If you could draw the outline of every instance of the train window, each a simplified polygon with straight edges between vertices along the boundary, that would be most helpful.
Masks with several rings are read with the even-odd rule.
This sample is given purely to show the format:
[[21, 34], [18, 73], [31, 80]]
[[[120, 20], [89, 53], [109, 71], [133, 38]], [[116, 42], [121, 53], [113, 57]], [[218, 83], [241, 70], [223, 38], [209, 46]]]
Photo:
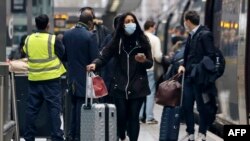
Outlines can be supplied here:
[[54, 30], [55, 34], [61, 33], [65, 31], [66, 29], [67, 31], [67, 23], [69, 19], [69, 16], [67, 14], [59, 13], [60, 14], [55, 14], [54, 17]]
[[55, 19], [55, 27], [64, 28], [66, 27], [66, 20], [64, 19]]

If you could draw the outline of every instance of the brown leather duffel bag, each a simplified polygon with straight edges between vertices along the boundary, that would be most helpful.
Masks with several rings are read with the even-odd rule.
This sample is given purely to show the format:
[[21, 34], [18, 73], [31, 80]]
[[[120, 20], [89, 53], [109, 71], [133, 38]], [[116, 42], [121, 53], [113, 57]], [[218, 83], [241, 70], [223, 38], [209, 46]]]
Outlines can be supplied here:
[[170, 107], [178, 106], [180, 104], [181, 92], [181, 84], [178, 80], [179, 78], [182, 74], [180, 73], [178, 74], [177, 74], [168, 80], [164, 81], [159, 85], [156, 96], [156, 103], [163, 106], [172, 106]]

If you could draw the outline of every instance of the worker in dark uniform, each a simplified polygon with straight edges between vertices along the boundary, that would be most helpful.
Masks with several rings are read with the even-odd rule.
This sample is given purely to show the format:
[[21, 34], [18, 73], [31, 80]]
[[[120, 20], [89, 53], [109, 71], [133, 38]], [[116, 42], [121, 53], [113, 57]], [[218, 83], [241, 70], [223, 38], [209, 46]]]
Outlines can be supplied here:
[[64, 52], [64, 48], [60, 40], [56, 39], [56, 36], [48, 33], [49, 25], [49, 19], [47, 15], [42, 14], [35, 18], [36, 26], [38, 30], [36, 33], [33, 33], [27, 37], [24, 45], [23, 50], [26, 54], [28, 58], [28, 67], [29, 71], [28, 75], [29, 85], [29, 95], [27, 101], [27, 105], [25, 123], [24, 139], [27, 141], [35, 141], [35, 122], [43, 102], [46, 102], [48, 109], [48, 113], [49, 119], [48, 126], [50, 123], [51, 129], [51, 141], [63, 141], [63, 131], [60, 129], [61, 125], [60, 113], [61, 111], [61, 103], [62, 95], [61, 91], [60, 78], [66, 71], [64, 67], [59, 58], [63, 56]]

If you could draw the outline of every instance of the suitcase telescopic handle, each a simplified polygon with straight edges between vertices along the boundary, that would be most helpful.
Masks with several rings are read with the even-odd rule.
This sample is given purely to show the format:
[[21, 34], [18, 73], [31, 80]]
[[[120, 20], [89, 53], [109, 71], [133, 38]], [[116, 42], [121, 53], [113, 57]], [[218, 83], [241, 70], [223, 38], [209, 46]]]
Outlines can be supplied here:
[[86, 94], [85, 99], [85, 104], [84, 108], [87, 109], [91, 109], [93, 102], [93, 98], [88, 98]]
[[[87, 93], [87, 89], [88, 89], [87, 85], [86, 85], [86, 89], [85, 100], [84, 108], [87, 109], [91, 109], [93, 102], [93, 98], [89, 97], [88, 97]], [[89, 72], [87, 72], [86, 75], [86, 83], [87, 83], [88, 80], [87, 77], [95, 76], [95, 74], [91, 71]]]

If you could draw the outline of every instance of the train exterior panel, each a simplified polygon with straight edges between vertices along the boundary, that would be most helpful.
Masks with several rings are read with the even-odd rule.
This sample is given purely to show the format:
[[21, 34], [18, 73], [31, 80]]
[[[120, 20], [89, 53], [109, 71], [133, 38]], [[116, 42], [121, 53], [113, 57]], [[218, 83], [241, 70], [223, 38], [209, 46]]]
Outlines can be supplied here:
[[[218, 111], [216, 120], [211, 130], [215, 132], [222, 137], [223, 135], [223, 125], [229, 124], [233, 124], [237, 125], [242, 124], [249, 124], [250, 110], [250, 82], [250, 66], [248, 65], [250, 60], [250, 53], [249, 44], [250, 38], [248, 22], [249, 14], [249, 0], [185, 0], [180, 3], [186, 3], [183, 8], [176, 5], [177, 9], [171, 11], [167, 11], [166, 16], [159, 20], [157, 35], [160, 37], [162, 44], [162, 49], [166, 54], [171, 47], [171, 44], [169, 39], [171, 36], [170, 32], [172, 28], [178, 24], [183, 25], [183, 20], [179, 20], [179, 22], [173, 22], [173, 19], [182, 19], [185, 11], [190, 10], [195, 10], [199, 12], [201, 16], [201, 20], [200, 23], [206, 25], [213, 33], [215, 47], [218, 47], [222, 52], [226, 60], [226, 68], [223, 76], [217, 80], [218, 96]], [[182, 14], [175, 15], [175, 10], [179, 11]], [[175, 16], [180, 16], [177, 18], [172, 18]]]

